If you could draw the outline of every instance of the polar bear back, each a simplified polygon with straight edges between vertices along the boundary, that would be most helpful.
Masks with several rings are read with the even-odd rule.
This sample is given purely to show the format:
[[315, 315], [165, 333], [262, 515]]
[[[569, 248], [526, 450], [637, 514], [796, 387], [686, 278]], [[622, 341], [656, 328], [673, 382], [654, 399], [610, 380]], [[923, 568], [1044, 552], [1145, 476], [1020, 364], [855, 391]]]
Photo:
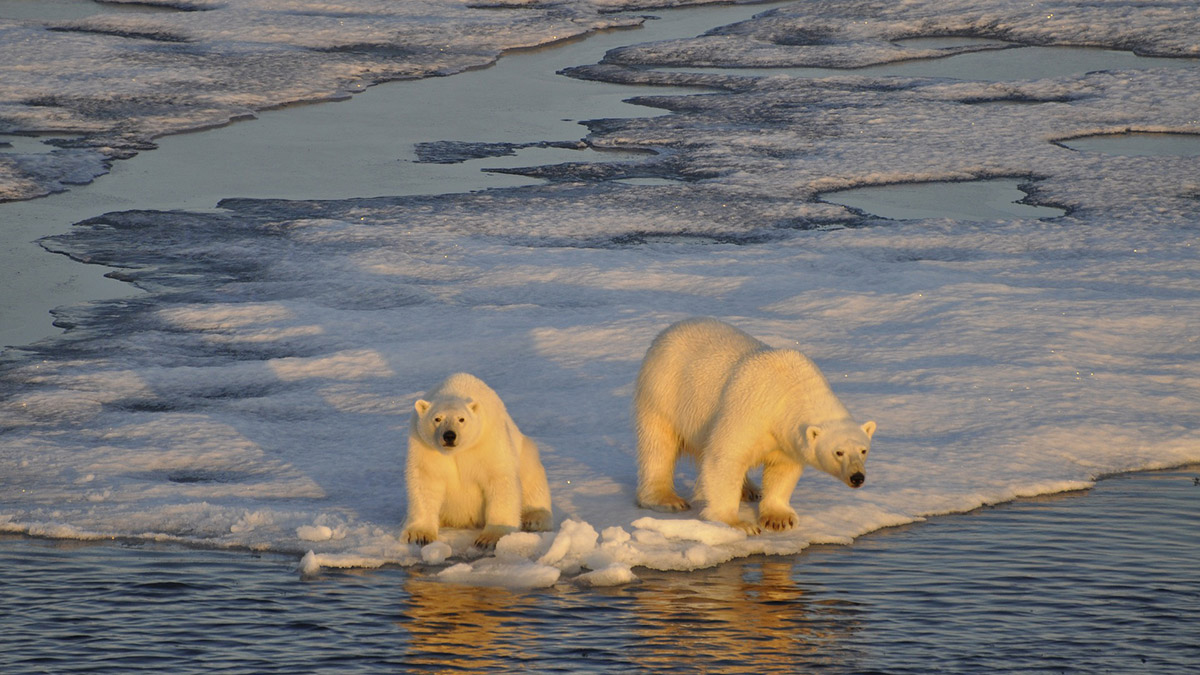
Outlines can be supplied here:
[[[698, 318], [679, 322], [662, 332], [648, 349], [635, 385], [634, 408], [644, 413], [659, 414], [672, 421], [686, 446], [691, 446], [716, 408], [722, 391], [736, 364], [749, 354], [768, 350], [767, 345], [730, 325], [714, 319]], [[689, 452], [696, 452], [699, 448], [685, 447]]]
[[[797, 350], [773, 349], [761, 341], [726, 323], [713, 318], [696, 318], [678, 322], [661, 333], [648, 350], [635, 386], [634, 408], [642, 414], [658, 414], [674, 426], [687, 452], [696, 453], [723, 396], [740, 399], [742, 409], [782, 422], [799, 415], [813, 422], [847, 417], [846, 411], [815, 364]], [[771, 410], [782, 402], [792, 410]]]

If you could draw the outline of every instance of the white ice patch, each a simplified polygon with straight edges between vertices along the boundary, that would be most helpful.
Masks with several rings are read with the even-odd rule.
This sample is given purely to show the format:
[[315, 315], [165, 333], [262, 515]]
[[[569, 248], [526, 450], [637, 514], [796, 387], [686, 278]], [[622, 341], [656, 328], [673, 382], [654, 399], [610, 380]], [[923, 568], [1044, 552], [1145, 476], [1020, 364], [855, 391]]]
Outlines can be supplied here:
[[745, 532], [720, 523], [695, 520], [667, 520], [648, 517], [644, 517], [634, 521], [632, 525], [637, 528], [658, 533], [669, 539], [677, 539], [693, 541], [712, 546], [717, 546], [745, 540], [747, 536]]

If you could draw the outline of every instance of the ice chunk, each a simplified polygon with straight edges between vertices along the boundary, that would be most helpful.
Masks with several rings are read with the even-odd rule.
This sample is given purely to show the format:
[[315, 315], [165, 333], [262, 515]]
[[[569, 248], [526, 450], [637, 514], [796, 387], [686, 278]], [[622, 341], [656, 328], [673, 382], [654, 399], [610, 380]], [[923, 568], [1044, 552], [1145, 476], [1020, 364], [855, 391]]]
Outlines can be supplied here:
[[330, 527], [321, 525], [308, 525], [298, 527], [296, 530], [297, 537], [305, 541], [317, 542], [331, 539], [333, 535], [333, 531]]
[[568, 520], [563, 522], [548, 551], [539, 558], [538, 562], [543, 565], [560, 565], [570, 562], [571, 558], [577, 558], [594, 550], [599, 536], [595, 529], [588, 523], [575, 520]]
[[582, 574], [574, 578], [575, 583], [590, 586], [613, 586], [631, 583], [639, 579], [628, 565], [615, 561], [604, 568]]
[[320, 565], [317, 561], [316, 554], [310, 549], [300, 560], [297, 570], [302, 577], [309, 577], [316, 576], [320, 570]]
[[745, 532], [720, 523], [696, 520], [671, 520], [646, 517], [634, 521], [632, 526], [659, 533], [668, 538], [690, 540], [714, 546], [745, 540], [747, 536]]
[[422, 561], [428, 564], [440, 564], [450, 557], [452, 550], [449, 544], [440, 541], [436, 541], [421, 547], [420, 554]]
[[504, 536], [497, 543], [495, 549], [496, 558], [534, 558], [544, 546], [541, 534], [530, 532], [515, 532]]

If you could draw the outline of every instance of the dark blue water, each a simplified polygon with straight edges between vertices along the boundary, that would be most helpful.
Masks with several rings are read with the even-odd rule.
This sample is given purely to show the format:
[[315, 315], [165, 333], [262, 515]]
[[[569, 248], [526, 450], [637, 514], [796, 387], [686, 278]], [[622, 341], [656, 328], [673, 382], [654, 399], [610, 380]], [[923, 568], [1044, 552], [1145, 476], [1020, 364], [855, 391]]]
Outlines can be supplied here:
[[150, 544], [91, 544], [10, 537], [0, 541], [0, 673], [212, 673], [574, 672], [715, 673], [814, 672], [847, 673], [1195, 673], [1200, 662], [1200, 466], [1184, 470], [1128, 475], [1102, 481], [1093, 491], [1020, 502], [877, 533], [846, 547], [818, 547], [796, 557], [755, 558], [689, 574], [640, 571], [641, 583], [608, 589], [583, 589], [564, 583], [549, 590], [523, 591], [455, 586], [432, 580], [430, 570], [325, 571], [318, 579], [300, 580], [293, 557], [162, 547]]

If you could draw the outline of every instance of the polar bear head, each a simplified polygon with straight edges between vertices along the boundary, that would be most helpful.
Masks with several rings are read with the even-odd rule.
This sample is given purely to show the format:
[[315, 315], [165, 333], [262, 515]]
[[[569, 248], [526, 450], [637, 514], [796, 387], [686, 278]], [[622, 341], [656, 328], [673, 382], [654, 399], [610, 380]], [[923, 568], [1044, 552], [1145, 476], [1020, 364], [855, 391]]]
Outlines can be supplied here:
[[460, 448], [469, 447], [474, 444], [481, 434], [482, 422], [479, 415], [481, 406], [479, 402], [469, 399], [450, 398], [431, 401], [422, 399], [415, 402], [414, 430], [427, 445], [448, 453]]
[[874, 421], [869, 421], [858, 427], [851, 419], [846, 421], [822, 426], [806, 426], [805, 436], [810, 457], [818, 468], [838, 478], [854, 489], [860, 487], [865, 483], [865, 462], [876, 425]]

